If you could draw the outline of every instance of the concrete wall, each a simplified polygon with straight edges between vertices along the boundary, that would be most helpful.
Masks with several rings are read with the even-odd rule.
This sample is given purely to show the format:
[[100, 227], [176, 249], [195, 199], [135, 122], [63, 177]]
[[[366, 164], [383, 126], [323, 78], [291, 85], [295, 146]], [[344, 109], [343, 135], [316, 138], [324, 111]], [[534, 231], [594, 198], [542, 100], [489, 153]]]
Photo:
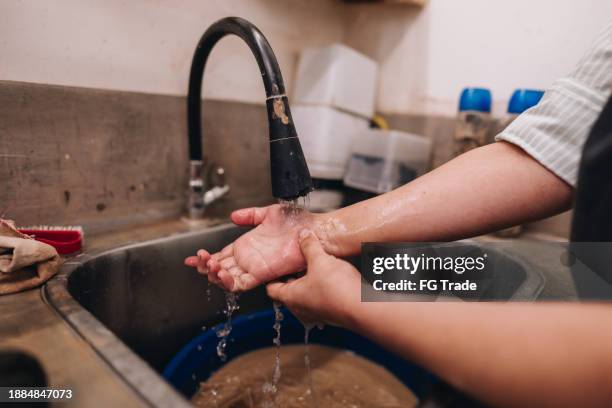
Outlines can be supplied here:
[[[0, 81], [0, 178], [3, 182], [0, 192], [0, 216], [15, 220], [18, 225], [82, 225], [90, 232], [113, 229], [122, 226], [175, 217], [186, 210], [188, 178], [186, 106], [184, 97], [100, 90]], [[266, 111], [262, 105], [207, 100], [203, 105], [203, 127], [206, 131], [203, 147], [208, 162], [223, 166], [232, 191], [207, 209], [207, 216], [226, 216], [235, 208], [271, 203], [272, 198], [269, 174], [269, 161]]]

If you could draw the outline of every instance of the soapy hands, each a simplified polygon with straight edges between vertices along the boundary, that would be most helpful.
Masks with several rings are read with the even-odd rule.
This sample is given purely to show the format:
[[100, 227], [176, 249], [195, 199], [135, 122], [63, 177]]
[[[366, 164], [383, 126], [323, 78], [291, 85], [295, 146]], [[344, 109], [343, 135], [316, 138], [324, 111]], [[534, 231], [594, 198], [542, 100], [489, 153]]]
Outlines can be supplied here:
[[315, 215], [300, 209], [292, 209], [278, 205], [272, 205], [264, 208], [249, 208], [235, 211], [231, 215], [232, 222], [240, 226], [257, 226], [252, 230], [246, 233], [218, 253], [212, 254], [203, 249], [199, 250], [196, 256], [192, 256], [185, 259], [185, 264], [192, 267], [196, 267], [200, 273], [207, 275], [210, 281], [232, 292], [245, 291], [282, 276], [303, 270], [306, 264], [298, 243], [298, 232], [306, 227], [316, 229]]
[[275, 282], [267, 284], [267, 293], [271, 298], [284, 304], [304, 323], [327, 323], [346, 327], [350, 325], [350, 313], [360, 301], [360, 274], [351, 264], [326, 253], [323, 248], [319, 239], [312, 231], [306, 229], [299, 232], [299, 245], [307, 263], [307, 271], [303, 277], [285, 283], [281, 282]]

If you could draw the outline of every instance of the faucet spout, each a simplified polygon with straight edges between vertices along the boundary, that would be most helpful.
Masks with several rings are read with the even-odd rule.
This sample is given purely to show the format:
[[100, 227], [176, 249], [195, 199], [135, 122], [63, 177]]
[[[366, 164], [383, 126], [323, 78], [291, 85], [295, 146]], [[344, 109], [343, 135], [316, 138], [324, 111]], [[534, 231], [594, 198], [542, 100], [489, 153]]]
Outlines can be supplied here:
[[280, 199], [289, 200], [308, 194], [312, 189], [312, 180], [301, 147], [291, 114], [280, 69], [275, 56], [267, 40], [255, 26], [246, 20], [236, 17], [229, 17], [220, 20], [210, 26], [202, 36], [195, 51], [192, 62], [189, 81], [188, 104], [188, 122], [190, 159], [192, 163], [202, 161], [201, 94], [204, 68], [209, 55], [215, 44], [224, 36], [232, 34], [244, 40], [251, 50], [258, 64], [265, 88], [266, 96], [265, 100], [268, 114], [272, 188], [273, 196]]

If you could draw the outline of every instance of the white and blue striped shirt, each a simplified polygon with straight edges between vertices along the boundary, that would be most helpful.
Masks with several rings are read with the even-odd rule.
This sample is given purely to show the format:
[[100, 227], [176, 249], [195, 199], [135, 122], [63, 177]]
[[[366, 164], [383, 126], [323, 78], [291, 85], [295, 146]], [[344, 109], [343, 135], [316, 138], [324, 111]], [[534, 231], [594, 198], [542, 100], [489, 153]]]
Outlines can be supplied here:
[[545, 94], [539, 103], [522, 114], [497, 136], [495, 140], [503, 140], [519, 146], [540, 163], [571, 185], [576, 186], [579, 164], [583, 146], [595, 121], [612, 93], [612, 23], [600, 35], [572, 72], [567, 77], [557, 80]]

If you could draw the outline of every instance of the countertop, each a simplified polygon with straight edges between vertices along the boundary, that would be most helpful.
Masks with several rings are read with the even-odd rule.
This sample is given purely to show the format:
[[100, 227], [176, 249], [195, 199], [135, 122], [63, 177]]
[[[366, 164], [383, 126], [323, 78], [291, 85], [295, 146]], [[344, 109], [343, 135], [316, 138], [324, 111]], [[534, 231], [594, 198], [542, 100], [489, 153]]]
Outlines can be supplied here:
[[[122, 407], [147, 406], [132, 389], [128, 386], [77, 332], [73, 330], [45, 300], [40, 287], [12, 295], [0, 296], [0, 350], [12, 350], [25, 352], [36, 358], [43, 367], [47, 376], [48, 386], [52, 388], [73, 390], [73, 399], [57, 404], [63, 407]], [[87, 252], [97, 252], [116, 247], [179, 233], [201, 229], [227, 221], [222, 219], [213, 219], [206, 222], [188, 223], [182, 220], [175, 220], [130, 228], [117, 232], [107, 233], [85, 238]]]

